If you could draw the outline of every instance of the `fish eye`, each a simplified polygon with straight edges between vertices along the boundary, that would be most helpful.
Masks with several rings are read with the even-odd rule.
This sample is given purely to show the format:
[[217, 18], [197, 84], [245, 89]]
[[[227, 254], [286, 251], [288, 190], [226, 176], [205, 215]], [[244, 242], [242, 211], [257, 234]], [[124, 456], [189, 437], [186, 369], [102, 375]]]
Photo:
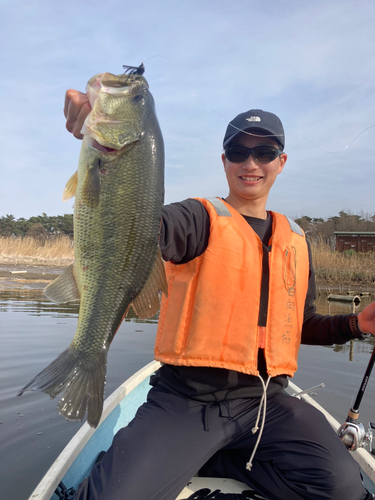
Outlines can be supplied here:
[[135, 95], [133, 98], [134, 102], [141, 102], [143, 100], [144, 96], [141, 94], [137, 94], [139, 95]]

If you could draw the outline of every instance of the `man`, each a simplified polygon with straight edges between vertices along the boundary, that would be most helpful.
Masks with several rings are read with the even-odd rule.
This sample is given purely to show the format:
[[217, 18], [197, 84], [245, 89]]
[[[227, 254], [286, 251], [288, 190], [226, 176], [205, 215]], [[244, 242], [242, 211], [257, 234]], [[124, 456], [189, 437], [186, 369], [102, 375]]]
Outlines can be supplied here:
[[[152, 380], [147, 403], [141, 406], [134, 420], [116, 435], [112, 445], [100, 463], [80, 485], [75, 500], [174, 500], [191, 477], [198, 472], [202, 475], [230, 477], [244, 482], [271, 500], [359, 500], [373, 498], [363, 487], [358, 467], [322, 414], [300, 400], [286, 396], [283, 389], [297, 368], [297, 356], [300, 343], [321, 345], [346, 342], [367, 332], [375, 334], [375, 302], [358, 315], [322, 316], [315, 314], [315, 281], [309, 249], [302, 231], [294, 222], [279, 213], [265, 211], [270, 189], [286, 163], [284, 129], [276, 115], [260, 110], [251, 110], [237, 116], [229, 124], [224, 138], [222, 160], [230, 192], [225, 199], [191, 199], [164, 207], [160, 238], [160, 245], [166, 268], [169, 287], [168, 299], [163, 298], [155, 347], [155, 358], [165, 363]], [[75, 91], [67, 91], [65, 110], [68, 130], [79, 138], [83, 122], [90, 109], [86, 96]]]

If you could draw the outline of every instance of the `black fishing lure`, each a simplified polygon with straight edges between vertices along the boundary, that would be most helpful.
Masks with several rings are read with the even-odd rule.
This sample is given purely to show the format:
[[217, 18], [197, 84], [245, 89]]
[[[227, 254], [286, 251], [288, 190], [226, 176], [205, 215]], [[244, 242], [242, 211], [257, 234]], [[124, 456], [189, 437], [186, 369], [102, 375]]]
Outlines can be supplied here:
[[145, 70], [144, 64], [142, 62], [141, 65], [137, 67], [123, 65], [123, 67], [125, 70], [124, 74], [128, 74], [128, 76], [137, 75], [141, 76], [142, 75], [144, 74]]

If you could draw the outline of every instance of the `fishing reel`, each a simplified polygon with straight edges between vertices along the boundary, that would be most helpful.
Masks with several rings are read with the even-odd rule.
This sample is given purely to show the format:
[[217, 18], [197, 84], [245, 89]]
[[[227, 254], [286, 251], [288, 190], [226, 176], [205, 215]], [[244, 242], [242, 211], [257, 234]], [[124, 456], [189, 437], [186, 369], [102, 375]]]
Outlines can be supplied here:
[[373, 438], [373, 429], [375, 429], [375, 424], [372, 422], [369, 423], [367, 433], [362, 423], [357, 424], [349, 421], [345, 421], [340, 427], [338, 431], [338, 435], [348, 450], [353, 451], [357, 450], [360, 447], [368, 447], [371, 454], [375, 456], [375, 452], [372, 446]]
[[364, 426], [360, 423], [356, 423], [359, 416], [359, 407], [361, 402], [370, 377], [372, 369], [375, 363], [375, 346], [374, 348], [365, 373], [354, 403], [349, 412], [346, 421], [340, 427], [338, 431], [338, 435], [348, 450], [353, 451], [357, 450], [360, 447], [364, 447], [369, 446], [369, 450], [372, 455], [375, 455], [375, 450], [372, 448], [373, 434], [372, 430], [375, 429], [375, 423], [370, 422], [366, 433]]

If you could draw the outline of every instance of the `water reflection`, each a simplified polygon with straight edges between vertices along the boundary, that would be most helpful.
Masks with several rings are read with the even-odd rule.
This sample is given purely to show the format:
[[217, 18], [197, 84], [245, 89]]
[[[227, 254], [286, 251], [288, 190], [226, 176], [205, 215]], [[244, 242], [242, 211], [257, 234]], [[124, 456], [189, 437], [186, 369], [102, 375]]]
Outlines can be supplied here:
[[[74, 302], [63, 304], [55, 304], [44, 297], [43, 290], [9, 290], [7, 291], [0, 291], [0, 312], [24, 312], [32, 316], [38, 316], [47, 315], [53, 317], [78, 317], [79, 309], [79, 302]], [[140, 320], [131, 307], [124, 321], [139, 323], [154, 324], [158, 322], [159, 312], [153, 317], [146, 320]]]
[[[349, 343], [341, 345], [325, 346], [327, 348], [331, 349], [337, 353], [348, 354], [348, 355], [352, 354], [353, 346], [355, 346], [356, 353], [363, 354], [371, 354], [375, 345], [375, 338], [370, 338], [363, 341], [357, 342], [351, 344]], [[353, 360], [349, 358], [351, 361]]]
[[[323, 293], [318, 296], [315, 302], [316, 307], [319, 314], [325, 315], [330, 314], [330, 315], [341, 314], [349, 314], [353, 312], [357, 313], [363, 310], [363, 308], [374, 300], [374, 298], [372, 295], [364, 296], [360, 297], [360, 303], [357, 304], [355, 303], [333, 300], [328, 300], [329, 293], [327, 294]], [[336, 294], [334, 291], [332, 294]]]

